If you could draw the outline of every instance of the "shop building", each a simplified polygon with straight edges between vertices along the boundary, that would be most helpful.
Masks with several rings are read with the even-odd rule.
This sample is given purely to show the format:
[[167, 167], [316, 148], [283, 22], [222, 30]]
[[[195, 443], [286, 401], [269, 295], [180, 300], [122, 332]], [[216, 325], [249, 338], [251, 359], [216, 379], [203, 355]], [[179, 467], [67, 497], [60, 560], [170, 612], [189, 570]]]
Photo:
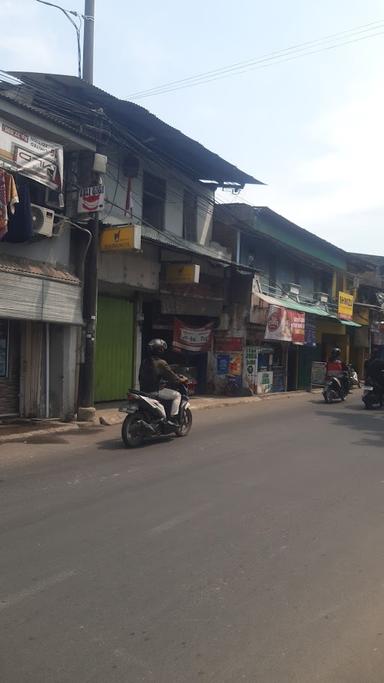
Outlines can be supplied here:
[[[248, 288], [249, 305], [246, 330], [244, 336], [243, 389], [258, 393], [288, 391], [310, 388], [313, 363], [325, 361], [334, 345], [341, 348], [345, 361], [349, 362], [356, 351], [361, 323], [353, 320], [353, 306], [356, 296], [356, 273], [362, 262], [357, 258], [351, 258], [347, 253], [312, 234], [265, 207], [252, 207], [243, 203], [216, 207], [213, 236], [232, 250], [232, 255], [242, 267], [253, 269], [254, 277]], [[341, 301], [349, 303], [351, 307], [346, 311], [341, 308]]]
[[1, 208], [0, 277], [0, 416], [17, 415], [36, 418], [58, 417], [70, 419], [76, 414], [78, 374], [83, 320], [82, 311], [82, 268], [89, 236], [68, 219], [67, 192], [73, 181], [73, 155], [92, 152], [96, 148], [91, 141], [59, 125], [53, 117], [46, 117], [30, 104], [15, 101], [19, 86], [18, 82], [0, 82], [0, 181], [13, 188], [13, 192], [6, 191]]

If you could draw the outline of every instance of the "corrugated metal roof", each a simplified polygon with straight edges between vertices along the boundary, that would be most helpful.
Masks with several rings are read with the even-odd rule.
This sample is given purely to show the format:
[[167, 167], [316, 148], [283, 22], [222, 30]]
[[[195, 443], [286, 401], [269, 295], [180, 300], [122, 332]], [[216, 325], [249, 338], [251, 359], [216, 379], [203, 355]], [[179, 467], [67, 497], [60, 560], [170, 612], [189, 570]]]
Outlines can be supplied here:
[[0, 254], [0, 272], [7, 272], [27, 276], [31, 276], [58, 281], [80, 286], [81, 282], [77, 277], [62, 267], [40, 262], [33, 261], [6, 254]]
[[212, 259], [229, 265], [234, 263], [223, 254], [223, 256], [215, 250], [201, 245], [190, 242], [169, 232], [156, 230], [148, 226], [142, 225], [142, 239], [152, 242], [184, 252], [191, 253]]
[[[76, 104], [80, 103], [87, 106], [93, 115], [101, 107], [110, 119], [124, 127], [149, 149], [171, 162], [185, 173], [197, 180], [214, 181], [222, 185], [226, 183], [243, 184], [263, 184], [259, 180], [239, 169], [199, 143], [163, 121], [143, 107], [132, 102], [120, 99], [74, 76], [21, 72], [10, 72], [15, 76], [37, 89], [42, 88], [45, 95], [50, 92], [53, 97], [59, 93], [72, 100]], [[72, 116], [76, 116], [74, 109]]]

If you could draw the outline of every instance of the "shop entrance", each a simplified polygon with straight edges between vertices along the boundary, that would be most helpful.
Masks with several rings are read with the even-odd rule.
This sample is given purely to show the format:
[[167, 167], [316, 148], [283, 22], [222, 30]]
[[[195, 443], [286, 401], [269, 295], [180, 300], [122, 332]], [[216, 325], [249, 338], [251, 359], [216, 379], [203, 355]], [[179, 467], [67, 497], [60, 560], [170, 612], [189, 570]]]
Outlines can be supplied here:
[[96, 365], [95, 388], [95, 402], [119, 400], [123, 399], [133, 384], [134, 317], [134, 305], [125, 299], [100, 296], [98, 302], [98, 316], [96, 340]]

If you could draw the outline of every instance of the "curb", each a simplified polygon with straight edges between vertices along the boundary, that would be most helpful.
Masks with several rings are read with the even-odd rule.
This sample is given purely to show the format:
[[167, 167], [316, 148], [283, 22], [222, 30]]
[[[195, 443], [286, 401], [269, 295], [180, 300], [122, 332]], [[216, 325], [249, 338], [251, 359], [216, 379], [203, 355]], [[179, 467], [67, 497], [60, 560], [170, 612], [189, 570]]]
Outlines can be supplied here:
[[[256, 396], [218, 399], [213, 400], [207, 399], [200, 399], [200, 404], [194, 405], [193, 398], [191, 401], [191, 409], [193, 412], [198, 411], [216, 409], [240, 405], [245, 405], [260, 402], [274, 400], [290, 399], [301, 396], [307, 395], [311, 392], [305, 391], [298, 391], [296, 392], [285, 392], [267, 395], [263, 396], [264, 397]], [[117, 411], [112, 411], [117, 414], [109, 415], [105, 413], [100, 415], [98, 419], [99, 423], [104, 426], [111, 426], [121, 424], [124, 420], [124, 414], [120, 415]]]
[[[91, 422], [75, 422], [60, 426], [52, 426], [51, 428], [39, 429], [22, 433], [11, 434], [0, 436], [0, 445], [10, 443], [22, 443], [32, 438], [48, 436], [55, 434], [62, 434], [90, 429], [101, 426], [111, 426], [122, 424], [125, 415], [113, 410], [114, 415], [102, 414]], [[311, 393], [303, 390], [298, 392], [286, 392], [266, 395], [262, 397], [257, 396], [217, 399], [213, 400], [207, 399], [201, 399], [196, 406], [192, 398], [191, 405], [191, 411], [210, 410], [240, 405], [244, 405], [274, 400], [291, 399], [296, 397], [310, 394]]]

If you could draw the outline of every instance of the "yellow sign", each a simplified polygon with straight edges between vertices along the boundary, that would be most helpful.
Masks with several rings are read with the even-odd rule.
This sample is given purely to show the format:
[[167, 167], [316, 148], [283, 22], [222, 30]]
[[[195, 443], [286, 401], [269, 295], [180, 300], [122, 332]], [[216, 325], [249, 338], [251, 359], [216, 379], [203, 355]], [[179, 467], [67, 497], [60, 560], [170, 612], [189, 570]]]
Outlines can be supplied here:
[[128, 251], [139, 250], [141, 247], [141, 233], [140, 226], [131, 224], [129, 225], [115, 226], [111, 226], [104, 229], [101, 234], [100, 243], [102, 251], [116, 251], [123, 250]]
[[166, 282], [172, 284], [195, 284], [199, 283], [200, 269], [200, 265], [190, 264], [185, 264], [175, 263], [173, 264], [167, 264], [166, 269]]
[[338, 308], [338, 314], [339, 318], [347, 320], [352, 320], [353, 314], [353, 308], [354, 300], [353, 296], [345, 292], [339, 291]]

